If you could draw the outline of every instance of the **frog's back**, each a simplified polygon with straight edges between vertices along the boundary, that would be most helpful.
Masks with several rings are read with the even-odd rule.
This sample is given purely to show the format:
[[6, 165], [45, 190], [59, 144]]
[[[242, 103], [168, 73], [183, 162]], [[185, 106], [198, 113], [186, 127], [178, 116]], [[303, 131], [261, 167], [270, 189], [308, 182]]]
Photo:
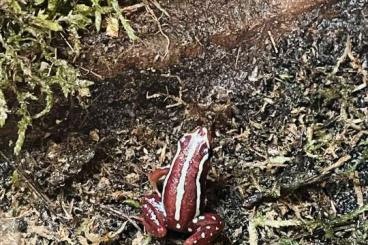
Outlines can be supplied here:
[[195, 216], [199, 215], [202, 200], [201, 196], [204, 191], [203, 181], [205, 181], [208, 170], [209, 144], [207, 134], [207, 130], [203, 128], [199, 128], [198, 130], [190, 134], [186, 134], [178, 143], [178, 149], [171, 165], [170, 170], [165, 180], [163, 189], [162, 198], [163, 203], [166, 213], [168, 227], [173, 230], [184, 231], [189, 223]]

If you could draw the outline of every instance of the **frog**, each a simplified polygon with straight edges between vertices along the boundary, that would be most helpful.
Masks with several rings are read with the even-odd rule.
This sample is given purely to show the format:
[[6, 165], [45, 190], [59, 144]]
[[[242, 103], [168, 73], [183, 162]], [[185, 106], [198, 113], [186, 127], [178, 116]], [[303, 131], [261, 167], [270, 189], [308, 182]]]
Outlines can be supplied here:
[[[206, 127], [197, 127], [190, 133], [184, 134], [178, 142], [176, 153], [170, 165], [156, 169], [148, 177], [149, 181], [153, 187], [155, 193], [142, 196], [142, 221], [146, 231], [153, 236], [158, 238], [162, 238], [166, 236], [168, 230], [187, 233], [191, 235], [184, 241], [184, 245], [203, 245], [210, 244], [221, 233], [224, 228], [224, 222], [218, 214], [211, 212], [203, 212], [205, 207], [206, 197], [207, 176], [210, 168], [210, 147], [211, 137]], [[158, 190], [157, 183], [163, 179], [162, 193]]]

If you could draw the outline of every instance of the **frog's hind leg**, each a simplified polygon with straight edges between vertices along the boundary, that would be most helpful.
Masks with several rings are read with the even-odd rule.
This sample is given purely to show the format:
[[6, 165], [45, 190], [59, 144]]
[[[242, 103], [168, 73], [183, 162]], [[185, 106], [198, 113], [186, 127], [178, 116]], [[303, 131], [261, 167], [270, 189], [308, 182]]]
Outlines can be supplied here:
[[221, 233], [224, 227], [224, 224], [219, 215], [212, 213], [206, 213], [192, 220], [188, 227], [188, 232], [194, 233], [184, 242], [184, 245], [207, 245], [211, 243], [217, 236], [217, 235]]
[[167, 224], [166, 219], [166, 215], [161, 202], [161, 198], [157, 194], [154, 194], [143, 197], [142, 210], [142, 222], [147, 232], [156, 237], [162, 237], [166, 236], [167, 230], [166, 228]]

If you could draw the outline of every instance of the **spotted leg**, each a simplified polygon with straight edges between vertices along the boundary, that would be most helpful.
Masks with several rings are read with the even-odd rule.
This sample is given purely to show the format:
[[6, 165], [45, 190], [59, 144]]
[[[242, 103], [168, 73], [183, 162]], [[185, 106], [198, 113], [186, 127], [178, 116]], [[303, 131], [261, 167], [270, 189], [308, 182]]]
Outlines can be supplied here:
[[188, 227], [189, 232], [193, 233], [184, 243], [184, 245], [206, 245], [210, 244], [223, 229], [224, 228], [224, 224], [221, 218], [217, 214], [211, 213], [206, 213], [192, 220]]
[[162, 177], [167, 175], [170, 169], [170, 167], [164, 167], [155, 170], [148, 176], [150, 183], [153, 187], [154, 191], [160, 195], [160, 194], [157, 187], [157, 183]]
[[148, 195], [143, 197], [142, 204], [142, 222], [147, 232], [156, 237], [163, 237], [166, 235], [167, 231], [166, 226], [167, 226], [166, 219], [166, 215], [162, 205], [160, 196], [157, 194], [151, 194], [153, 195]]

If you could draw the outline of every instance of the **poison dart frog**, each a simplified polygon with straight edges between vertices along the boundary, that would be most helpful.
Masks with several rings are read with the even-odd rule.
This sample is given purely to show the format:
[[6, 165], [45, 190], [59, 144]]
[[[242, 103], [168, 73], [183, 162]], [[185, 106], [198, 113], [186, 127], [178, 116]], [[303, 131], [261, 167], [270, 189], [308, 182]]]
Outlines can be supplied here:
[[[177, 145], [177, 151], [170, 166], [157, 169], [149, 175], [149, 180], [156, 193], [144, 196], [142, 200], [142, 222], [147, 232], [156, 237], [160, 238], [166, 236], [167, 229], [192, 234], [185, 240], [184, 245], [203, 245], [210, 244], [215, 238], [224, 229], [224, 224], [220, 216], [214, 213], [202, 213], [204, 206], [205, 200], [206, 180], [209, 168], [210, 135], [205, 127], [198, 127], [191, 133], [185, 134], [179, 141]], [[162, 193], [158, 192], [157, 182], [165, 176]]]

